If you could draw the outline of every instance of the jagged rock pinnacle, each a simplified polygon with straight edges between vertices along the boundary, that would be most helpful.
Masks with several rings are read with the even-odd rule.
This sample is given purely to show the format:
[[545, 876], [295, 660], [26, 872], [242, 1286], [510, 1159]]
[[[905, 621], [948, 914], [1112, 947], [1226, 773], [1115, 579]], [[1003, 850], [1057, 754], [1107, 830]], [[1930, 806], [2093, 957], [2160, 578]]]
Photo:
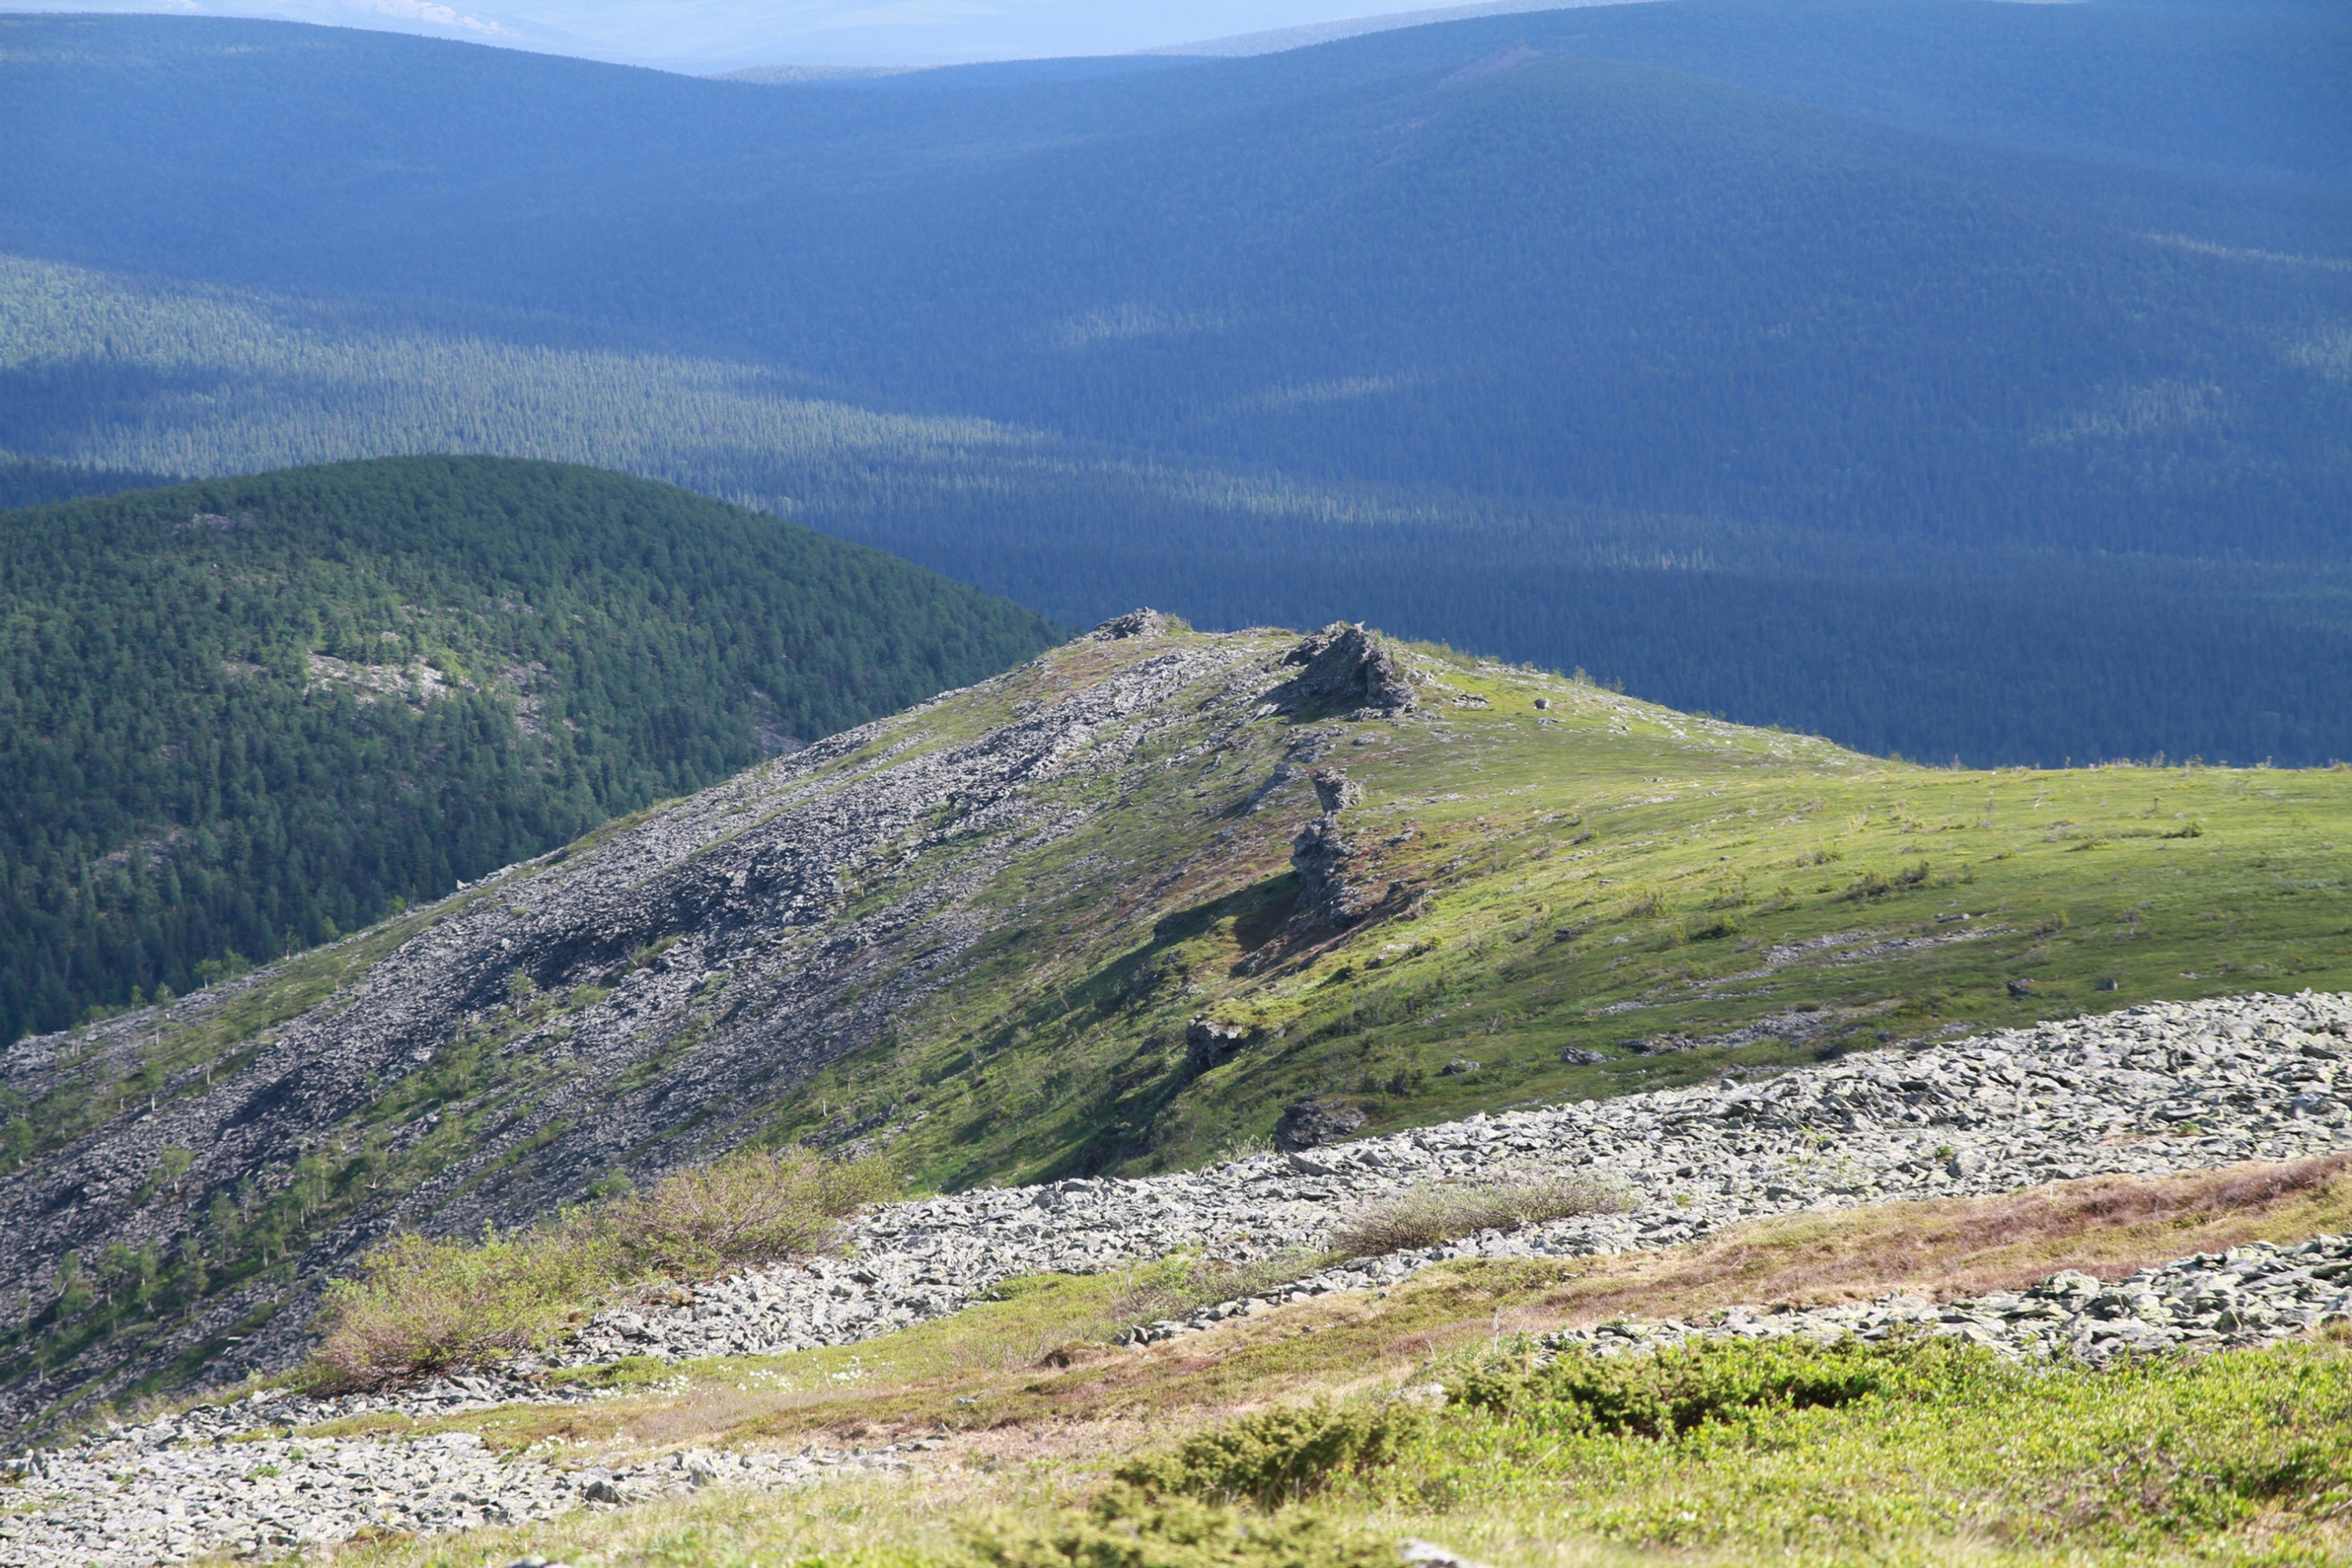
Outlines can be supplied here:
[[1381, 717], [1405, 711], [1417, 705], [1409, 679], [1377, 636], [1358, 625], [1335, 623], [1305, 638], [1284, 658], [1284, 665], [1301, 667], [1301, 673], [1272, 694], [1274, 700], [1289, 710], [1317, 710], [1340, 712], [1351, 717]]
[[1362, 786], [1339, 768], [1318, 768], [1310, 775], [1322, 812], [1328, 816], [1362, 800]]
[[1156, 637], [1165, 635], [1169, 623], [1168, 617], [1149, 607], [1140, 607], [1103, 622], [1095, 628], [1092, 636], [1105, 641]]

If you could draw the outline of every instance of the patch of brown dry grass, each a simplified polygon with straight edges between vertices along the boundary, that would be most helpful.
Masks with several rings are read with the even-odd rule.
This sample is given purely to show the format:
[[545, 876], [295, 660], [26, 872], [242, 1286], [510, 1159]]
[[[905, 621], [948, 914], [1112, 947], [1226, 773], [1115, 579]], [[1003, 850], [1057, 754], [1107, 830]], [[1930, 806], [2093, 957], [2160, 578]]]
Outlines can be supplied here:
[[1548, 1295], [1539, 1306], [1549, 1326], [1583, 1326], [1618, 1317], [1690, 1317], [1738, 1304], [1814, 1306], [1875, 1298], [1900, 1290], [1939, 1300], [2029, 1286], [2069, 1268], [2110, 1279], [2189, 1254], [2216, 1251], [2262, 1239], [2291, 1239], [2352, 1227], [2352, 1156], [2337, 1155], [2283, 1164], [2242, 1165], [2165, 1178], [2103, 1177], [2055, 1184], [1994, 1197], [1897, 1203], [1767, 1221], [1659, 1253], [1595, 1260], [1572, 1285]]

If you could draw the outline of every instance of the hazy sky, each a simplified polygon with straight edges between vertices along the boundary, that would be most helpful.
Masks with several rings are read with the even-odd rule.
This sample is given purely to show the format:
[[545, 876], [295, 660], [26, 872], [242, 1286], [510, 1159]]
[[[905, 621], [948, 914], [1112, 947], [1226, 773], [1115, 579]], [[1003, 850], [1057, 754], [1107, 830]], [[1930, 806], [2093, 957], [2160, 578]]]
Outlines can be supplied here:
[[[1125, 53], [1256, 32], [1429, 10], [1433, 0], [68, 0], [64, 5], [34, 0], [26, 8], [243, 16], [381, 28], [545, 49], [674, 68], [707, 71], [770, 64], [910, 66], [1067, 55]], [[1595, 0], [1505, 0], [1447, 9], [1460, 13], [1546, 9]]]

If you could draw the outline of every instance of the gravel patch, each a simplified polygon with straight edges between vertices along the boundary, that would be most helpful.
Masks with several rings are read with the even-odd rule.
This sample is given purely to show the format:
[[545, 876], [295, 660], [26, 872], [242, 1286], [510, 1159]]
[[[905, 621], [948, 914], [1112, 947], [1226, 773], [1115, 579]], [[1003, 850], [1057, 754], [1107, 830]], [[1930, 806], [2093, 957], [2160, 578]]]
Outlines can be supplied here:
[[[1571, 1256], [1676, 1245], [1736, 1223], [1797, 1211], [1903, 1199], [1997, 1194], [2040, 1183], [2106, 1174], [2158, 1175], [2246, 1161], [2298, 1159], [2352, 1146], [2352, 995], [2308, 994], [2158, 1005], [1924, 1047], [1878, 1051], [1769, 1077], [1487, 1116], [1286, 1155], [1258, 1155], [1192, 1173], [970, 1193], [887, 1206], [852, 1227], [853, 1256], [747, 1273], [696, 1289], [691, 1307], [617, 1310], [593, 1321], [563, 1360], [583, 1365], [634, 1353], [667, 1357], [775, 1352], [854, 1342], [953, 1311], [1005, 1278], [1047, 1271], [1094, 1272], [1191, 1250], [1236, 1262], [1322, 1247], [1337, 1226], [1374, 1201], [1421, 1183], [1585, 1172], [1622, 1178], [1643, 1200], [1631, 1214], [1586, 1216], [1349, 1264], [1309, 1275], [1275, 1300], [1389, 1285], [1432, 1263], [1457, 1258]], [[1182, 1323], [1149, 1324], [1137, 1339], [1164, 1339], [1269, 1303], [1257, 1300], [1213, 1307]]]
[[372, 1532], [426, 1533], [546, 1521], [580, 1507], [625, 1505], [716, 1486], [770, 1489], [807, 1486], [836, 1474], [900, 1474], [929, 1439], [860, 1452], [807, 1448], [793, 1454], [684, 1451], [631, 1468], [571, 1468], [533, 1458], [500, 1458], [471, 1433], [445, 1433], [410, 1440], [218, 1437], [223, 1422], [197, 1413], [134, 1427], [113, 1427], [67, 1449], [40, 1451], [9, 1461], [0, 1515], [0, 1564], [37, 1568], [65, 1564], [127, 1568], [220, 1553], [268, 1559]]
[[1958, 1334], [2015, 1357], [2104, 1362], [2116, 1355], [2190, 1347], [2212, 1348], [2272, 1342], [2352, 1316], [2352, 1237], [2320, 1237], [2292, 1247], [2263, 1243], [2182, 1258], [2111, 1283], [2069, 1269], [2033, 1288], [1936, 1304], [1913, 1296], [1893, 1295], [1874, 1302], [1801, 1311], [1733, 1308], [1715, 1323], [1627, 1322], [1555, 1332], [1542, 1341], [1549, 1347], [1613, 1354], [1706, 1337], [1882, 1341], [1901, 1333]]

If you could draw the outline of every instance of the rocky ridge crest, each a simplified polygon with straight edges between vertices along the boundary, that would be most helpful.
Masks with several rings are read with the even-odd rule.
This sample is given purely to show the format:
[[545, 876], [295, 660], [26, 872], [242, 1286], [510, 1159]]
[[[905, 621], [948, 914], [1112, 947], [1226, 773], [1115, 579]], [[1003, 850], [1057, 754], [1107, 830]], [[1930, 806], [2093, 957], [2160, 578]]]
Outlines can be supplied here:
[[[1019, 914], [993, 891], [1006, 868], [1073, 833], [1133, 790], [1139, 749], [1171, 722], [1223, 711], [1228, 733], [1247, 727], [1270, 693], [1307, 679], [1358, 697], [1375, 714], [1386, 655], [1359, 632], [1318, 644], [1301, 677], [1296, 650], [1265, 637], [1173, 636], [1178, 625], [1142, 610], [1006, 676], [830, 739], [465, 890], [421, 919], [422, 929], [327, 998], [221, 1059], [193, 1066], [58, 1152], [0, 1178], [0, 1311], [35, 1321], [58, 1299], [58, 1259], [117, 1245], [170, 1258], [202, 1230], [208, 1204], [288, 1190], [307, 1154], [406, 1165], [414, 1181], [368, 1202], [262, 1275], [212, 1296], [137, 1347], [100, 1345], [63, 1382], [92, 1393], [193, 1356], [218, 1378], [285, 1365], [300, 1354], [318, 1282], [395, 1226], [457, 1234], [523, 1222], [572, 1200], [607, 1171], [644, 1177], [709, 1158], [761, 1130], [760, 1112], [822, 1066], [881, 1039], [908, 1004], [956, 981], [975, 944]], [[197, 1028], [271, 979], [263, 974], [68, 1038], [31, 1038], [7, 1051], [0, 1079], [32, 1101], [76, 1070], [121, 1078], [170, 1030]], [[56, 1405], [60, 1384], [19, 1356], [0, 1367], [0, 1421], [20, 1424]], [[473, 1072], [455, 1101], [400, 1121], [385, 1111], [431, 1074]], [[188, 1152], [168, 1190], [153, 1179], [173, 1150]], [[859, 898], [878, 879], [887, 897]]]

